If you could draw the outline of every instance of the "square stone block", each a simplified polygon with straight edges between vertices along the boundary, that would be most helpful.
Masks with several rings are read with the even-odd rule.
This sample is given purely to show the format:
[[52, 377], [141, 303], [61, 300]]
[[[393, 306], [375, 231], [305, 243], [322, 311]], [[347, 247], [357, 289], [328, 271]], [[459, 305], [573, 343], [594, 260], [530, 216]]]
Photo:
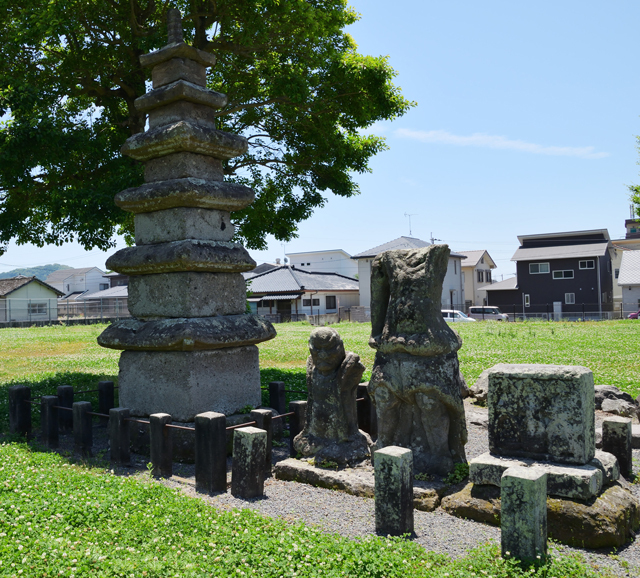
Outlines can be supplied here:
[[593, 376], [591, 371], [584, 367], [524, 364], [520, 365], [498, 364], [488, 371], [488, 424], [490, 453], [503, 456], [527, 457], [538, 460], [585, 465], [595, 456], [595, 398]]
[[173, 58], [157, 65], [152, 68], [152, 80], [154, 89], [174, 82], [178, 80], [185, 80], [201, 86], [206, 86], [206, 68], [202, 65], [188, 58]]
[[145, 182], [152, 182], [191, 177], [201, 179], [217, 181], [223, 181], [224, 175], [222, 161], [210, 156], [188, 152], [178, 152], [145, 161]]
[[206, 105], [185, 101], [177, 101], [151, 110], [148, 115], [150, 129], [181, 120], [193, 120], [216, 129], [217, 111]]
[[235, 231], [235, 226], [231, 223], [229, 212], [210, 209], [187, 207], [180, 207], [145, 213], [140, 213], [134, 216], [136, 245], [140, 245], [160, 243], [189, 239], [224, 241], [230, 241]]
[[475, 484], [501, 486], [501, 479], [505, 471], [512, 467], [518, 467], [541, 470], [547, 473], [547, 491], [548, 495], [572, 499], [588, 500], [597, 496], [601, 493], [605, 476], [601, 467], [601, 463], [593, 463], [588, 465], [574, 466], [563, 464], [537, 462], [533, 460], [501, 457], [485, 453], [469, 462], [469, 479]]
[[184, 422], [194, 421], [196, 414], [212, 411], [229, 415], [249, 406], [256, 407], [261, 404], [261, 398], [258, 348], [254, 345], [209, 351], [178, 352], [128, 351], [122, 353], [119, 364], [119, 390], [120, 406], [130, 409], [132, 415], [143, 416], [161, 412], [171, 414], [173, 421]]
[[176, 272], [170, 273], [130, 276], [128, 290], [128, 309], [133, 316], [141, 319], [190, 317], [207, 317], [242, 314], [246, 311], [246, 285], [241, 273]]

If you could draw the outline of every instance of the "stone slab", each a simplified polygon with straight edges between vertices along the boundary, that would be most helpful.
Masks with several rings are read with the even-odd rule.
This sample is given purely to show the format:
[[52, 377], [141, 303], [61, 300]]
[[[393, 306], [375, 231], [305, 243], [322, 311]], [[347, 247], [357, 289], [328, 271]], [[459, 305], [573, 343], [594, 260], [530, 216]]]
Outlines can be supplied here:
[[190, 119], [197, 122], [198, 124], [216, 128], [217, 115], [216, 110], [202, 104], [193, 103], [188, 101], [175, 101], [165, 105], [161, 106], [152, 110], [148, 113], [149, 129], [184, 120]]
[[256, 264], [244, 247], [237, 243], [221, 241], [202, 241], [195, 238], [172, 242], [129, 247], [120, 250], [107, 259], [106, 267], [126, 275], [145, 275], [163, 273], [187, 272], [240, 273], [254, 269]]
[[615, 458], [605, 452], [598, 452], [590, 464], [582, 466], [574, 466], [563, 464], [538, 462], [533, 460], [494, 456], [490, 453], [486, 453], [471, 460], [469, 464], [469, 480], [477, 484], [488, 484], [500, 487], [503, 473], [510, 467], [538, 468], [548, 474], [547, 489], [549, 495], [577, 499], [588, 499], [596, 496], [601, 492], [603, 485], [615, 482], [619, 476], [619, 469]]
[[199, 86], [206, 86], [206, 67], [188, 58], [175, 57], [153, 67], [152, 72], [152, 82], [153, 88], [158, 88], [174, 82], [178, 80], [185, 80], [193, 83]]
[[[375, 482], [373, 468], [350, 468], [335, 470], [317, 467], [308, 461], [291, 458], [278, 462], [274, 467], [274, 474], [277, 479], [302, 483], [325, 488], [339, 490], [356, 496], [373, 498]], [[423, 511], [433, 511], [439, 506], [441, 498], [449, 487], [441, 482], [415, 482], [413, 490], [413, 502], [416, 509]]]
[[258, 407], [261, 402], [261, 397], [258, 349], [255, 345], [210, 351], [168, 352], [124, 351], [121, 355], [119, 365], [119, 388], [120, 406], [129, 408], [132, 415], [145, 416], [160, 412], [170, 413], [174, 421], [190, 422], [194, 420], [196, 414], [212, 411], [229, 415], [247, 406]]
[[231, 223], [229, 212], [216, 210], [186, 207], [182, 207], [146, 213], [137, 214], [134, 218], [136, 244], [141, 245], [163, 243], [189, 239], [196, 239], [208, 241], [230, 241], [235, 233], [235, 226]]
[[185, 101], [204, 105], [211, 108], [222, 108], [227, 105], [228, 100], [226, 95], [203, 87], [185, 80], [180, 79], [170, 84], [154, 89], [135, 100], [135, 108], [142, 113], [147, 113], [161, 106], [165, 105], [178, 101]]
[[498, 364], [489, 370], [488, 404], [489, 408], [489, 445], [491, 453], [502, 456], [526, 457], [539, 460], [582, 465], [587, 463], [594, 457], [595, 443], [594, 385], [592, 372], [585, 367], [529, 364]]
[[168, 44], [168, 45], [156, 51], [146, 54], [140, 55], [140, 62], [143, 67], [152, 67], [175, 58], [187, 58], [207, 67], [215, 66], [216, 58], [213, 54], [197, 49], [182, 42]]
[[213, 209], [229, 211], [236, 211], [245, 208], [251, 204], [255, 197], [253, 190], [248, 187], [234, 183], [219, 181], [211, 181], [194, 178], [178, 178], [159, 182], [148, 183], [139, 187], [127, 189], [115, 195], [115, 204], [126, 211], [137, 213], [143, 213], [181, 207], [197, 207], [205, 209]]
[[138, 133], [128, 138], [121, 149], [121, 153], [139, 161], [145, 161], [177, 152], [190, 152], [210, 156], [222, 160], [227, 160], [243, 154], [248, 150], [248, 140], [244, 137], [197, 124], [193, 121], [183, 120], [171, 124], [160, 126], [142, 133]]
[[145, 161], [144, 178], [147, 183], [187, 178], [193, 178], [214, 181], [224, 181], [224, 171], [222, 161], [211, 156], [189, 152], [178, 152]]
[[[547, 497], [547, 517], [549, 537], [570, 546], [593, 549], [602, 548], [619, 548], [634, 538], [634, 532], [640, 528], [640, 504], [629, 489], [618, 482], [605, 490], [598, 498], [587, 501], [581, 501]], [[441, 502], [442, 509], [451, 515], [462, 518], [499, 526], [501, 511], [500, 488], [491, 485], [481, 486], [470, 483], [460, 491], [444, 497]]]
[[196, 318], [183, 318], [143, 321], [136, 319], [126, 319], [111, 323], [98, 338], [98, 345], [114, 349], [137, 351], [183, 351], [208, 350], [256, 344], [276, 337], [276, 331], [271, 323], [262, 317], [251, 314], [236, 315]]
[[233, 315], [238, 315], [246, 312], [246, 287], [243, 277], [238, 273], [221, 273], [183, 272], [178, 273], [143, 275], [134, 275], [129, 278], [128, 295], [128, 309], [133, 316], [140, 319], [151, 319], [160, 317], [181, 318], [194, 318]]

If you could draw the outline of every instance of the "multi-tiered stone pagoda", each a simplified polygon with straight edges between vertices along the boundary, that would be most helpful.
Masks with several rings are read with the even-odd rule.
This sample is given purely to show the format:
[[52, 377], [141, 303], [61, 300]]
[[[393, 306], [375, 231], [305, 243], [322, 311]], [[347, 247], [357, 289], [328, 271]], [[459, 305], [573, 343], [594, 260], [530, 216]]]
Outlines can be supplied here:
[[225, 95], [206, 89], [206, 68], [215, 64], [215, 56], [184, 44], [179, 10], [168, 12], [168, 45], [141, 58], [142, 65], [152, 68], [153, 90], [136, 100], [136, 109], [148, 115], [149, 129], [126, 140], [121, 152], [145, 163], [145, 185], [117, 193], [115, 201], [120, 208], [134, 213], [136, 246], [120, 250], [107, 260], [107, 267], [129, 276], [128, 304], [132, 319], [116, 322], [104, 331], [97, 342], [104, 347], [124, 350], [119, 361], [120, 406], [129, 408], [135, 416], [161, 412], [170, 413], [175, 421], [192, 421], [195, 415], [208, 410], [229, 414], [247, 406], [261, 405], [258, 349], [255, 344], [275, 337], [274, 327], [262, 317], [246, 313], [246, 287], [241, 273], [256, 267], [244, 246], [231, 241], [235, 231], [229, 214], [253, 203], [255, 193], [248, 187], [223, 181], [223, 162], [247, 152], [247, 139], [216, 129], [217, 110], [228, 104]]

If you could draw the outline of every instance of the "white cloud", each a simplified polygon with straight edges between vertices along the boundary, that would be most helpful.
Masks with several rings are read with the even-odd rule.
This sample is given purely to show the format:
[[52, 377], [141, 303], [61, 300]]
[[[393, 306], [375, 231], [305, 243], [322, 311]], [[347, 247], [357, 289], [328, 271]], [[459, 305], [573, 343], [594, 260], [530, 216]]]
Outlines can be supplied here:
[[456, 135], [443, 130], [426, 131], [407, 129], [396, 129], [395, 135], [402, 138], [407, 138], [429, 143], [442, 143], [463, 146], [471, 146], [487, 148], [514, 150], [536, 154], [555, 156], [567, 156], [591, 159], [597, 159], [611, 156], [607, 152], [595, 152], [594, 147], [570, 147], [546, 146], [519, 140], [512, 140], [504, 136], [475, 133], [469, 136]]

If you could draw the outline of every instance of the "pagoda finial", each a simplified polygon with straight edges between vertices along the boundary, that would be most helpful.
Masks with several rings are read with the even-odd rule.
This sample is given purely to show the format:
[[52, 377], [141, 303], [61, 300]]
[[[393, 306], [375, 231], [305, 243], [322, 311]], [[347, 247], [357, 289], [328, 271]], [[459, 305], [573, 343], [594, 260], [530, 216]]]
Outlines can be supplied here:
[[168, 44], [181, 43], [183, 42], [183, 32], [181, 15], [180, 10], [176, 8], [172, 8], [167, 11]]

